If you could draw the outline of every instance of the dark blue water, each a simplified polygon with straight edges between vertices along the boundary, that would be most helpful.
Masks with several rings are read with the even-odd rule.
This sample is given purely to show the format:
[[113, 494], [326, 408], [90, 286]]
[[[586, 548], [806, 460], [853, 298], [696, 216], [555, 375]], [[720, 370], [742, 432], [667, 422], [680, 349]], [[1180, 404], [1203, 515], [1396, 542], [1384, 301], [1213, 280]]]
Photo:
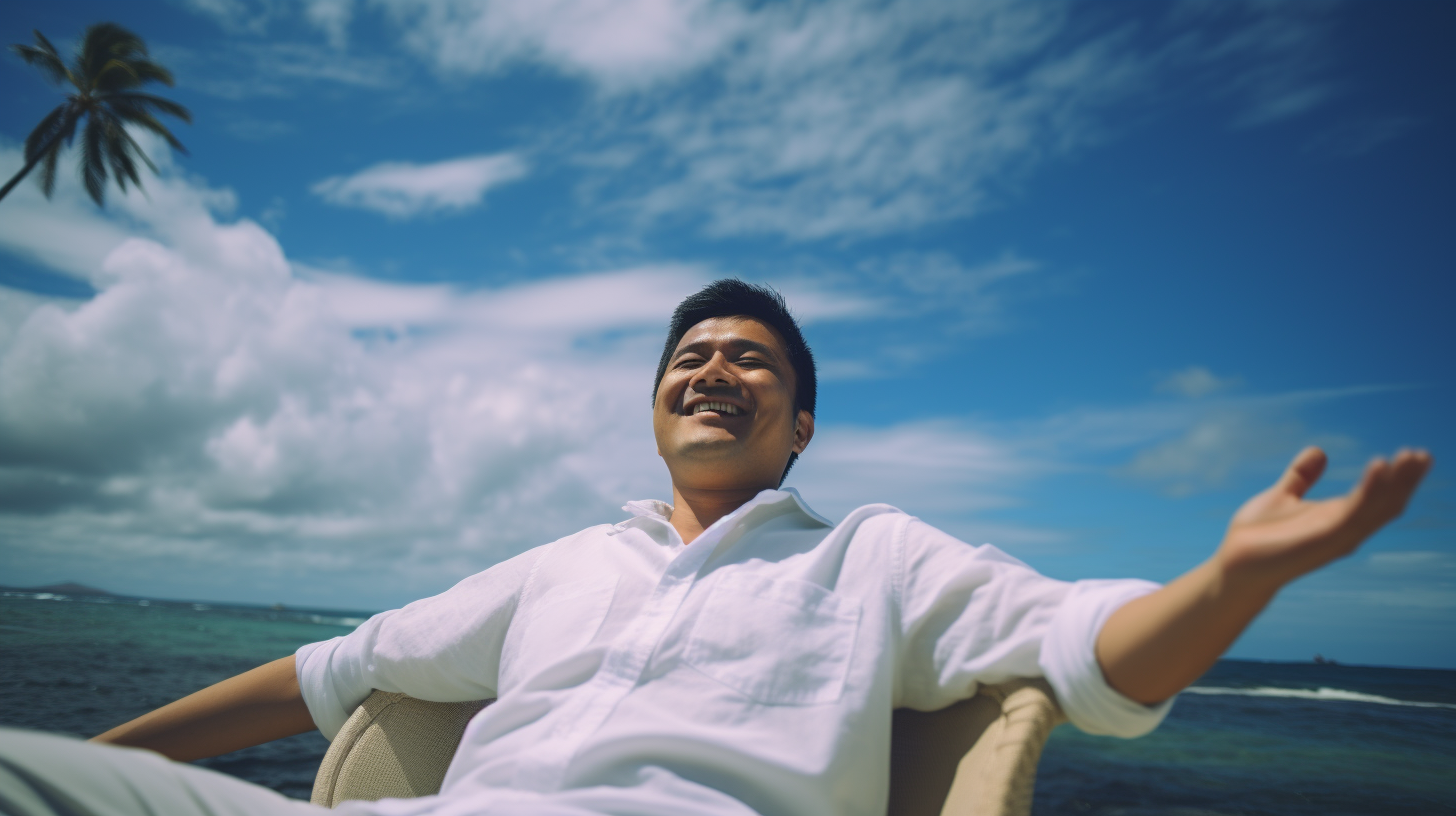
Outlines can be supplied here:
[[[1033, 812], [1038, 815], [1066, 814], [1211, 816], [1215, 814], [1456, 814], [1456, 671], [1223, 661], [1180, 698], [1167, 722], [1151, 736], [1131, 741], [1086, 736], [1066, 725], [1055, 731], [1042, 757]], [[91, 736], [205, 686], [294, 651], [301, 644], [346, 633], [363, 614], [170, 603], [46, 598], [0, 593], [0, 724]], [[314, 732], [198, 763], [306, 799], [327, 742]]]

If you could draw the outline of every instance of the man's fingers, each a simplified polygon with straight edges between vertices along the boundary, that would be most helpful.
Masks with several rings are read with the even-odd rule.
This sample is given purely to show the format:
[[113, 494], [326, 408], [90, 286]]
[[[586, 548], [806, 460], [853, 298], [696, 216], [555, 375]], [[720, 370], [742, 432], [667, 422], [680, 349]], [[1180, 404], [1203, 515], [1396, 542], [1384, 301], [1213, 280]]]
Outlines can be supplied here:
[[1429, 470], [1433, 460], [1430, 454], [1423, 450], [1402, 450], [1397, 454], [1390, 467], [1390, 480], [1392, 493], [1399, 499], [1402, 508]]
[[1301, 451], [1294, 459], [1280, 479], [1276, 487], [1301, 499], [1318, 480], [1324, 471], [1328, 460], [1324, 451], [1318, 447], [1310, 446]]
[[1423, 450], [1402, 449], [1390, 461], [1377, 457], [1368, 464], [1360, 482], [1352, 492], [1351, 497], [1356, 508], [1365, 512], [1376, 525], [1382, 525], [1400, 514], [1429, 469], [1433, 460], [1429, 453]]

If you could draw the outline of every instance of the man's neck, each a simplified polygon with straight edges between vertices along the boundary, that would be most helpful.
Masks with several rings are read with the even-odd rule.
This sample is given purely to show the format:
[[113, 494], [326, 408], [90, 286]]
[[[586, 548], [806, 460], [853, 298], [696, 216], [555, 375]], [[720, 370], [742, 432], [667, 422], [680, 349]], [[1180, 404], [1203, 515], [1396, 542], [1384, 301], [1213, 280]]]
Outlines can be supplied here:
[[733, 512], [766, 488], [760, 487], [721, 489], [705, 489], [683, 488], [673, 484], [674, 510], [669, 521], [685, 544], [690, 544], [708, 527], [721, 518]]

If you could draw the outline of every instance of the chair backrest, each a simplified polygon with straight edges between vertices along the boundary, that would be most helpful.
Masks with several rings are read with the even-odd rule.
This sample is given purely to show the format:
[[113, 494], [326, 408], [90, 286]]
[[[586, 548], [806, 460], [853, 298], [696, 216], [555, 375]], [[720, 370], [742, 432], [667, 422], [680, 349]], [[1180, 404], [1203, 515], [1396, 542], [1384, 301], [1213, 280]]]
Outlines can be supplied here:
[[[983, 686], [974, 697], [934, 713], [897, 709], [893, 719], [889, 816], [1025, 816], [1029, 813], [1036, 766], [1048, 734], [1064, 717], [1049, 687], [1042, 680], [1018, 680], [994, 686]], [[469, 719], [491, 701], [463, 703], [430, 703], [399, 694], [375, 691], [354, 713], [332, 742], [316, 777], [311, 802], [331, 807], [345, 800], [419, 796], [437, 793]]]

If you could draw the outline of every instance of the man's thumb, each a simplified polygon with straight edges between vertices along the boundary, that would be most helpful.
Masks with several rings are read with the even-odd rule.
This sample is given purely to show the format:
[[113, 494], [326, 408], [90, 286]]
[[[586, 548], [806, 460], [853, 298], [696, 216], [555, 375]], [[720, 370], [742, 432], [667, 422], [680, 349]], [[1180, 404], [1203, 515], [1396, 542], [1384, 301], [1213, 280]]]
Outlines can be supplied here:
[[1318, 480], [1325, 470], [1328, 460], [1327, 456], [1323, 450], [1315, 446], [1311, 446], [1302, 450], [1294, 459], [1275, 486], [1281, 490], [1302, 498], [1306, 493]]

